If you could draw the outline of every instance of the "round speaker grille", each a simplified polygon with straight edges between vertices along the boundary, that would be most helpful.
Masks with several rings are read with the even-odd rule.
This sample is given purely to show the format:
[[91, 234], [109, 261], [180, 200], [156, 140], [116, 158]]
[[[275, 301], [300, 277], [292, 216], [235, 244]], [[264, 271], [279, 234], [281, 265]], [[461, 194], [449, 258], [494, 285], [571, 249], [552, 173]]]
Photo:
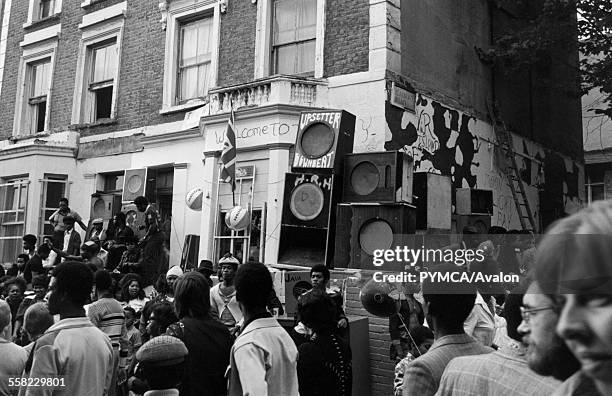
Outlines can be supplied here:
[[312, 123], [302, 134], [300, 144], [304, 155], [309, 158], [318, 158], [328, 153], [332, 147], [334, 142], [334, 132], [328, 125], [321, 123]]
[[127, 184], [127, 188], [130, 193], [134, 194], [138, 192], [141, 188], [143, 184], [143, 178], [139, 175], [133, 175], [128, 179]]
[[290, 209], [294, 216], [300, 220], [307, 221], [315, 219], [321, 212], [324, 206], [324, 193], [318, 185], [311, 183], [304, 183], [296, 187], [292, 192], [290, 199]]
[[377, 167], [370, 162], [364, 161], [355, 166], [352, 171], [350, 180], [351, 186], [355, 193], [359, 195], [368, 195], [375, 191], [378, 186], [380, 179], [380, 175]]
[[368, 222], [362, 226], [359, 232], [359, 242], [361, 249], [371, 255], [373, 255], [374, 250], [381, 249], [388, 249], [392, 246], [393, 240], [393, 232], [391, 227], [385, 220], [375, 220]]
[[488, 228], [486, 224], [483, 221], [479, 220], [472, 225], [478, 230], [479, 235], [480, 234], [485, 234], [488, 232]]
[[95, 202], [93, 206], [93, 214], [92, 218], [100, 218], [104, 217], [105, 213], [105, 203], [104, 199], [100, 198], [98, 198]]

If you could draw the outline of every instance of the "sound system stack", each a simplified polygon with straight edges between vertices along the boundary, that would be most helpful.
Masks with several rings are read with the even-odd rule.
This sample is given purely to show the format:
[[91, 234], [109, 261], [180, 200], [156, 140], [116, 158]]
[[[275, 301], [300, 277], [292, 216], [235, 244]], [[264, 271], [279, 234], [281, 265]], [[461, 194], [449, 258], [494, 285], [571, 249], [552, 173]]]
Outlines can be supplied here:
[[301, 112], [291, 172], [286, 174], [279, 246], [279, 263], [306, 266], [324, 263], [331, 267], [334, 249], [335, 208], [341, 197], [343, 160], [345, 155], [352, 152], [355, 123], [355, 116], [345, 111], [335, 110]]
[[493, 194], [492, 190], [475, 189], [465, 188], [458, 188], [456, 191], [456, 214], [453, 218], [453, 231], [458, 234], [462, 232], [465, 227], [470, 226], [474, 227], [479, 234], [487, 234], [491, 224], [491, 219], [493, 212]]
[[452, 207], [451, 203], [452, 185], [450, 176], [424, 172], [414, 173], [414, 183], [413, 190], [415, 207], [417, 207], [417, 221], [416, 228], [420, 230], [441, 230], [450, 231], [451, 227], [451, 221]]

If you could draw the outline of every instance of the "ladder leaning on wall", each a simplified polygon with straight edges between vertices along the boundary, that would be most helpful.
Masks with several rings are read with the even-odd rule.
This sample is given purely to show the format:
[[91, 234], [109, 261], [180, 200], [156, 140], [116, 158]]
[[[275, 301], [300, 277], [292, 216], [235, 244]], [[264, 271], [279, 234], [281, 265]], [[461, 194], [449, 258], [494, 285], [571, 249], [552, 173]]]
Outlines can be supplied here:
[[511, 132], [498, 114], [497, 104], [487, 101], [487, 108], [492, 121], [493, 129], [495, 133], [501, 149], [505, 157], [508, 161], [503, 168], [516, 206], [520, 223], [523, 230], [530, 229], [534, 232], [537, 232], [535, 219], [531, 210], [529, 202], [525, 191], [525, 187], [518, 168], [516, 160], [516, 155], [513, 146], [513, 138]]

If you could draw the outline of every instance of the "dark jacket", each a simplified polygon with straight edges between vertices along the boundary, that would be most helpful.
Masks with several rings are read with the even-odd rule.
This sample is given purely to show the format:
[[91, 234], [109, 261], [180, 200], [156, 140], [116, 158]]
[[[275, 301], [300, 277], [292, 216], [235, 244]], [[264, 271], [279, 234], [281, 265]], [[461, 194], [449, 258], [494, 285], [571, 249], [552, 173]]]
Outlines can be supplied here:
[[349, 343], [332, 332], [315, 335], [311, 341], [301, 344], [298, 348], [298, 359], [297, 366], [300, 396], [350, 396], [352, 388], [352, 356]]
[[42, 260], [36, 253], [25, 265], [24, 270], [24, 278], [28, 284], [32, 282], [32, 278], [34, 274], [43, 274], [44, 272]]
[[230, 333], [224, 325], [208, 317], [204, 318], [193, 318], [185, 317], [178, 322], [169, 326], [166, 334], [177, 337], [185, 343], [188, 351], [186, 375], [180, 389], [181, 396], [218, 396], [225, 396], [227, 392], [226, 382], [224, 376], [228, 365], [231, 346]]
[[80, 256], [81, 238], [79, 234], [76, 230], [73, 229], [71, 233], [69, 241], [67, 246], [62, 246], [62, 251], [66, 252], [68, 255], [75, 256]]

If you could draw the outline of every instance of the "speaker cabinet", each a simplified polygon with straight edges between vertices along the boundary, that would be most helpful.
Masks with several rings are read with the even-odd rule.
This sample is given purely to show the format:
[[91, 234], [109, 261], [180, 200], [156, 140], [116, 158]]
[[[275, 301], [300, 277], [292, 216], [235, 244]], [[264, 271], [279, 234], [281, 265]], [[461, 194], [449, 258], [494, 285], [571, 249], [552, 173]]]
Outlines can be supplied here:
[[355, 123], [355, 116], [345, 111], [335, 110], [331, 111], [323, 111], [301, 112], [299, 127], [296, 141], [295, 152], [292, 167], [292, 172], [306, 172], [315, 170], [319, 171], [324, 170], [329, 173], [339, 174], [342, 170], [342, 161], [345, 154], [352, 152]]
[[310, 271], [284, 271], [285, 299], [285, 309], [286, 315], [292, 317], [297, 314], [297, 300], [301, 295], [312, 288], [310, 275]]
[[416, 208], [408, 204], [339, 204], [337, 208], [336, 239], [335, 243], [334, 266], [337, 267], [365, 269], [369, 270], [400, 271], [404, 269], [405, 262], [386, 261], [381, 267], [373, 265], [374, 250], [383, 249], [394, 249], [398, 247], [409, 246], [414, 238], [416, 223]]
[[147, 171], [146, 167], [141, 169], [131, 169], [125, 170], [124, 176], [124, 180], [122, 196], [122, 201], [125, 203], [133, 202], [134, 199], [139, 196], [144, 196], [145, 194], [147, 175]]
[[483, 214], [493, 215], [493, 192], [490, 190], [463, 188], [458, 188], [456, 191], [456, 213], [460, 215]]
[[100, 194], [96, 193], [91, 195], [91, 200], [90, 219], [102, 218], [104, 221], [108, 221], [112, 219], [113, 215], [120, 210], [121, 206], [121, 195], [109, 194]]
[[306, 173], [287, 173], [285, 177], [284, 197], [279, 248], [279, 263], [307, 266], [311, 266], [315, 264], [330, 264], [333, 250], [333, 235], [328, 231], [334, 229], [335, 223], [335, 213], [331, 210], [336, 201], [337, 189], [334, 184], [334, 175], [329, 175]]
[[411, 203], [413, 190], [413, 161], [411, 156], [405, 153], [397, 151], [377, 152], [346, 155], [345, 162], [343, 202]]
[[425, 230], [429, 229], [444, 230], [450, 230], [451, 226], [452, 201], [452, 195], [451, 180], [450, 176], [446, 176], [430, 173], [420, 173], [414, 173], [414, 179], [413, 192], [414, 198], [413, 203], [417, 209], [417, 221], [416, 225], [417, 229]]
[[460, 234], [465, 226], [472, 226], [476, 228], [479, 234], [487, 234], [489, 229], [491, 226], [491, 215], [453, 215], [451, 232], [454, 234]]

